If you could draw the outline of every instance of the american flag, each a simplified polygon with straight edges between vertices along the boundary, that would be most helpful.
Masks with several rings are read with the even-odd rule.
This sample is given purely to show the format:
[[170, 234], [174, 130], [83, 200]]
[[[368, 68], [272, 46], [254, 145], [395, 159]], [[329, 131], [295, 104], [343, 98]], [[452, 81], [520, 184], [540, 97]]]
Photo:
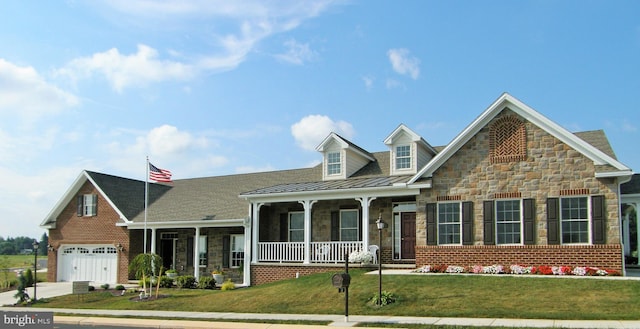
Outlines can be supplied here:
[[150, 162], [149, 164], [149, 179], [150, 179], [157, 182], [171, 182], [171, 178], [172, 174], [171, 171], [163, 169], [158, 168], [152, 164]]

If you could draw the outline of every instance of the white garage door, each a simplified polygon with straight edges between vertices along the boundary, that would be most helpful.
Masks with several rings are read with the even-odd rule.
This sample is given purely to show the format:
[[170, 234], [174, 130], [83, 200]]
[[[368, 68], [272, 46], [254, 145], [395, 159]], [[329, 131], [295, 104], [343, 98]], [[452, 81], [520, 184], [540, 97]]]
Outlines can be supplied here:
[[69, 245], [63, 246], [59, 249], [58, 265], [58, 281], [93, 281], [99, 283], [116, 283], [117, 279], [117, 249], [112, 245]]

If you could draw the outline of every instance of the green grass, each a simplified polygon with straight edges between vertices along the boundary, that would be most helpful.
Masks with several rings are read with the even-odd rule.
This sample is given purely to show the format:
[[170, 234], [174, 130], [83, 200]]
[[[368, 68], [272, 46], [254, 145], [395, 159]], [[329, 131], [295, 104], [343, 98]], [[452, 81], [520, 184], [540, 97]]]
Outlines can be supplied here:
[[[0, 269], [9, 268], [24, 268], [29, 267], [33, 268], [34, 260], [34, 255], [0, 255]], [[44, 256], [38, 255], [38, 259], [46, 259], [46, 255]]]
[[[446, 317], [516, 318], [604, 320], [612, 319], [625, 320], [639, 320], [640, 315], [630, 310], [640, 310], [640, 281], [557, 278], [541, 278], [498, 276], [422, 275], [383, 275], [383, 289], [397, 296], [396, 303], [379, 308], [367, 303], [378, 291], [378, 275], [365, 275], [363, 270], [351, 270], [351, 286], [349, 290], [349, 313], [353, 315], [380, 315]], [[332, 272], [302, 277], [258, 286], [227, 291], [163, 289], [159, 292], [169, 296], [155, 301], [135, 302], [129, 300], [133, 295], [114, 297], [107, 293], [98, 291], [85, 296], [64, 296], [52, 299], [37, 306], [63, 308], [128, 309], [212, 312], [292, 313], [301, 314], [344, 314], [344, 295], [331, 285]]]

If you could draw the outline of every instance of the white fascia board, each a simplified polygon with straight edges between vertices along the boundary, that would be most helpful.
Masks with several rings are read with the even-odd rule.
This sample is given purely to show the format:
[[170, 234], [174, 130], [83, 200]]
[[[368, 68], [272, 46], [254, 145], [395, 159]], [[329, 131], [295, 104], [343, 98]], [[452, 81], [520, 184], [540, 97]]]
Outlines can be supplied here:
[[335, 140], [340, 144], [342, 148], [346, 148], [348, 147], [348, 143], [341, 138], [336, 134], [332, 132], [316, 147], [316, 150], [320, 152], [324, 152], [324, 149], [327, 143], [331, 140]]
[[111, 207], [113, 209], [114, 209], [119, 216], [119, 218], [127, 223], [131, 222], [129, 221], [119, 209], [115, 205], [99, 186], [91, 177], [91, 176], [87, 174], [87, 178], [93, 185], [108, 203]]
[[412, 189], [408, 189], [404, 186], [400, 187], [386, 187], [359, 189], [332, 190], [320, 191], [299, 192], [281, 193], [276, 193], [261, 195], [252, 195], [248, 196], [244, 195], [238, 196], [250, 202], [259, 202], [263, 203], [274, 202], [288, 202], [298, 200], [322, 200], [345, 199], [351, 199], [365, 196], [376, 197], [409, 196], [414, 196], [419, 194], [419, 190]]
[[200, 220], [178, 221], [156, 222], [137, 222], [122, 223], [117, 226], [125, 226], [131, 229], [138, 229], [151, 228], [163, 229], [168, 228], [193, 228], [198, 227], [202, 228], [207, 227], [233, 227], [244, 226], [245, 219], [226, 219], [222, 220]]
[[403, 131], [410, 135], [412, 142], [416, 142], [416, 143], [424, 146], [428, 150], [434, 154], [436, 153], [435, 149], [425, 140], [419, 135], [405, 125], [401, 124], [382, 142], [386, 145], [389, 146], [393, 145], [393, 140], [399, 132]]
[[75, 195], [76, 193], [88, 179], [88, 173], [83, 170], [74, 181], [61, 198], [47, 215], [40, 225], [41, 228], [50, 228], [51, 223], [56, 221], [58, 216]]
[[633, 174], [634, 173], [630, 170], [625, 170], [627, 171], [621, 171], [603, 172], [595, 173], [595, 177], [598, 178], [605, 178], [624, 177], [628, 177], [627, 181], [630, 180], [630, 179]]

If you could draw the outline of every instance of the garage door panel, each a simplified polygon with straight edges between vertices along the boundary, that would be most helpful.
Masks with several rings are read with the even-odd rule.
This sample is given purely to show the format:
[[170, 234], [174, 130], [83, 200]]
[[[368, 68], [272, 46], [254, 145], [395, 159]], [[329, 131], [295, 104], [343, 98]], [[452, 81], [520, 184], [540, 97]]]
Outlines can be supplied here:
[[58, 281], [92, 281], [100, 283], [115, 283], [117, 278], [117, 250], [111, 245], [88, 246], [86, 245], [78, 245], [74, 246], [66, 246], [60, 249], [60, 262], [58, 270]]

